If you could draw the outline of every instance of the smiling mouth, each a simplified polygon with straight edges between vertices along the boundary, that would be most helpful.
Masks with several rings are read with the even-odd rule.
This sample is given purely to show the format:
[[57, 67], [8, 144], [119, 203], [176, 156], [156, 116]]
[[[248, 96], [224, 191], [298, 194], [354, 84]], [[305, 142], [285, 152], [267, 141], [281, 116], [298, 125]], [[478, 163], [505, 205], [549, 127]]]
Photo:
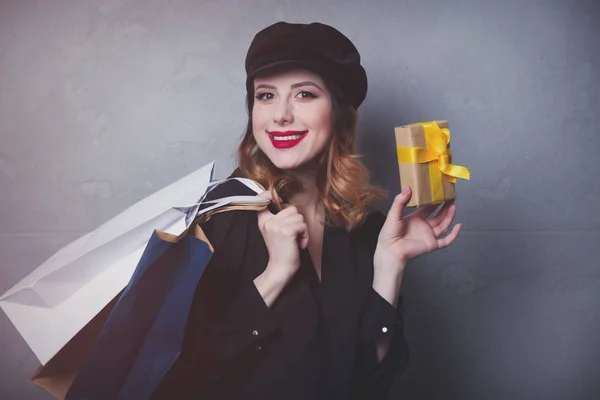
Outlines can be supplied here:
[[303, 140], [306, 135], [307, 135], [308, 131], [289, 131], [285, 132], [268, 132], [270, 138], [272, 143], [275, 148], [280, 149], [290, 148], [295, 146]]

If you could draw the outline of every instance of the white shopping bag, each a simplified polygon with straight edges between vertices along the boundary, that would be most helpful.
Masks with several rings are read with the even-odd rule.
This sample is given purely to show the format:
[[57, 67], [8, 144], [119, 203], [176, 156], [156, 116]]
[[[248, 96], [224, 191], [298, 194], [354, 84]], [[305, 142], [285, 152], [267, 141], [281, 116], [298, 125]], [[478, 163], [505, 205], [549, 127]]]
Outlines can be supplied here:
[[[113, 301], [128, 283], [154, 230], [179, 235], [192, 223], [206, 194], [219, 183], [214, 181], [214, 161], [207, 165], [136, 203], [95, 230], [61, 249], [31, 273], [0, 297], [0, 305], [37, 357], [42, 365], [46, 364], [70, 341], [84, 340], [74, 338], [83, 328], [99, 330], [113, 305]], [[218, 200], [201, 212], [213, 212], [232, 202], [253, 202], [266, 200], [251, 196], [239, 196]], [[259, 193], [265, 190], [254, 182], [243, 178], [234, 178]], [[71, 350], [77, 352], [77, 347], [74, 343]], [[98, 321], [92, 321], [97, 316]]]

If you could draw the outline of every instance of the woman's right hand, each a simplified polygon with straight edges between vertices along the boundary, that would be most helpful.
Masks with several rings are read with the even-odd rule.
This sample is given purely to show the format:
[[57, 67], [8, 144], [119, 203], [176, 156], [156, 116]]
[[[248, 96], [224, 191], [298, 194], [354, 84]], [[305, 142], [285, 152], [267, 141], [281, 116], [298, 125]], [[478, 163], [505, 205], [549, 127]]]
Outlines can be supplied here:
[[[258, 226], [266, 245], [269, 255], [269, 262], [267, 266], [266, 273], [275, 278], [287, 282], [296, 273], [300, 266], [300, 248], [305, 249], [308, 244], [308, 229], [303, 216], [298, 211], [296, 207], [291, 206], [274, 215], [267, 209], [258, 213]], [[272, 201], [271, 193], [267, 190], [258, 196]]]

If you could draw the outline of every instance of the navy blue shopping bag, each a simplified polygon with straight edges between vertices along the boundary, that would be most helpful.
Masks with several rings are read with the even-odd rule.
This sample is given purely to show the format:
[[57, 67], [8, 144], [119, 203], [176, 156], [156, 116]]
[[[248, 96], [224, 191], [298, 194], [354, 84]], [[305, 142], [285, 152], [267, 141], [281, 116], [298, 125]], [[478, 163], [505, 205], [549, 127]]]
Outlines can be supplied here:
[[212, 255], [208, 242], [188, 234], [177, 241], [169, 241], [165, 234], [155, 231], [147, 245], [133, 276], [108, 318], [95, 343], [75, 378], [65, 399], [145, 399], [149, 398], [179, 354], [183, 339], [188, 314], [196, 287]]
[[[188, 315], [196, 288], [213, 254], [213, 249], [196, 220], [180, 237], [155, 230], [149, 241], [130, 281], [113, 309], [66, 395], [66, 400], [107, 400], [111, 399], [130, 400], [145, 400], [149, 399], [179, 355], [182, 347]], [[232, 209], [258, 210], [266, 208], [265, 204], [236, 207]]]

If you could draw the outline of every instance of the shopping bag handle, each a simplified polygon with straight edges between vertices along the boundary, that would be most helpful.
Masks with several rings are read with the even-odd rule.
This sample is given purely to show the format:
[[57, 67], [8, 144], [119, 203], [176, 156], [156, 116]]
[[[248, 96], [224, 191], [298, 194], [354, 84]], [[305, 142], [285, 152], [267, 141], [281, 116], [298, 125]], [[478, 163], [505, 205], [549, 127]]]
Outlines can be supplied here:
[[250, 196], [246, 195], [236, 196], [232, 196], [211, 200], [205, 201], [206, 195], [217, 186], [231, 180], [237, 180], [258, 194], [265, 191], [264, 187], [258, 183], [249, 179], [236, 177], [214, 182], [209, 185], [209, 188], [197, 205], [206, 205], [210, 204], [210, 206], [199, 210], [191, 224], [182, 232], [178, 235], [174, 235], [166, 232], [155, 231], [162, 240], [168, 241], [174, 243], [178, 241], [185, 236], [190, 235], [206, 242], [213, 251], [213, 248], [199, 225], [199, 224], [207, 221], [215, 214], [228, 211], [261, 211], [266, 209], [272, 201], [256, 196]]
[[213, 215], [220, 212], [235, 210], [261, 211], [267, 208], [270, 203], [270, 200], [255, 196], [231, 196], [203, 202], [201, 204], [214, 204], [210, 206], [198, 211], [196, 222], [205, 222]]
[[[206, 196], [215, 188], [223, 183], [235, 180], [240, 182], [253, 191], [258, 194], [267, 190], [259, 183], [247, 178], [235, 177], [212, 182], [209, 186], [206, 192], [197, 205], [203, 205], [212, 204], [212, 205], [197, 211], [196, 218], [206, 215], [200, 222], [205, 222], [213, 215], [219, 212], [234, 210], [262, 211], [270, 204], [269, 200], [255, 196], [242, 195], [238, 196], [232, 196], [211, 200], [205, 201]], [[222, 208], [228, 206], [225, 210]]]
[[[157, 230], [154, 231], [160, 239], [173, 243], [176, 243], [184, 237], [190, 235], [207, 243], [211, 251], [215, 251], [199, 224], [207, 221], [215, 214], [223, 212], [239, 210], [244, 211], [261, 211], [266, 209], [271, 202], [266, 199], [261, 199], [264, 201], [256, 201], [257, 197], [248, 196], [231, 196], [231, 197], [213, 201], [218, 203], [208, 209], [202, 210], [202, 214], [198, 215], [190, 225], [181, 234], [177, 235]], [[249, 197], [254, 200], [250, 202], [245, 202], [241, 200], [235, 200], [246, 197]]]

